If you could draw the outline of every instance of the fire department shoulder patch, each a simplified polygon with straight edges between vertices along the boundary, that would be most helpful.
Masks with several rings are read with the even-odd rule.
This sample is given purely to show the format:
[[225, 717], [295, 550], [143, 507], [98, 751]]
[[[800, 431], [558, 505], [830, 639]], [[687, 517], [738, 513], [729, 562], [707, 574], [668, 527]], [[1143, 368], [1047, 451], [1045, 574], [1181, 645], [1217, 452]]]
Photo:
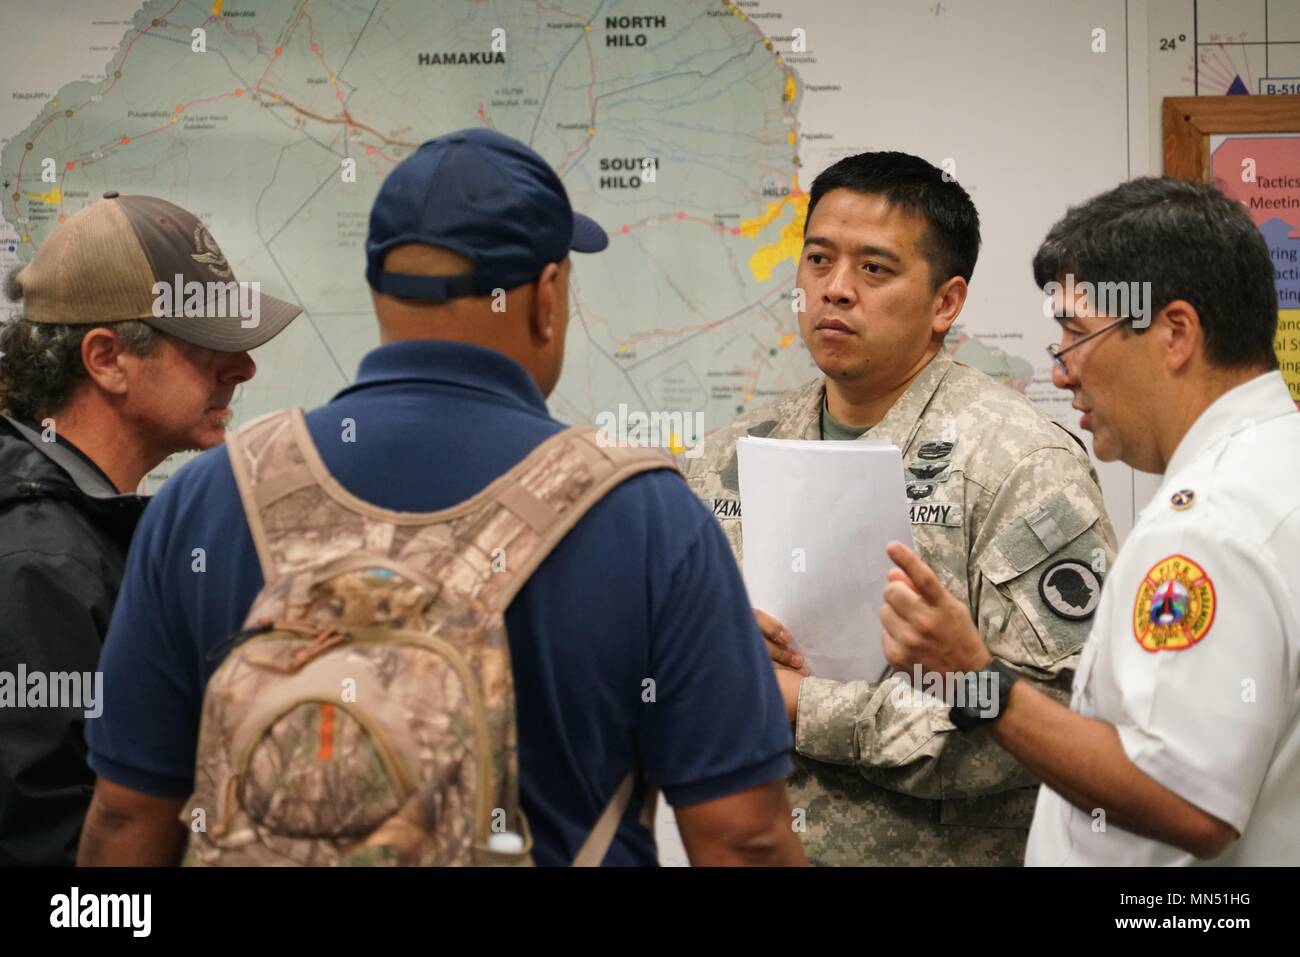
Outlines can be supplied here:
[[1216, 596], [1212, 581], [1198, 564], [1182, 555], [1172, 555], [1155, 564], [1139, 586], [1133, 612], [1134, 633], [1139, 643], [1148, 652], [1184, 650], [1199, 642], [1208, 632], [1215, 618]]

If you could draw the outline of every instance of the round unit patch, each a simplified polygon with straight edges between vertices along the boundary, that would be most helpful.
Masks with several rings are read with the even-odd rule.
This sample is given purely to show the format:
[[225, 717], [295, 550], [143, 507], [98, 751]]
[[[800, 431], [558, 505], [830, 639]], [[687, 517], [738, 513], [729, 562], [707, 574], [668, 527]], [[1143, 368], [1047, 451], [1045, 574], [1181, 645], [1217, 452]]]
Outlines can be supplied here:
[[1150, 652], [1183, 650], [1199, 642], [1208, 632], [1215, 616], [1216, 598], [1213, 583], [1199, 565], [1182, 555], [1173, 555], [1162, 560], [1152, 567], [1138, 589], [1133, 614], [1135, 636], [1144, 649]]
[[1074, 621], [1085, 620], [1093, 615], [1100, 601], [1102, 586], [1101, 576], [1083, 561], [1066, 559], [1055, 562], [1041, 574], [1038, 585], [1040, 596], [1049, 609], [1062, 618]]

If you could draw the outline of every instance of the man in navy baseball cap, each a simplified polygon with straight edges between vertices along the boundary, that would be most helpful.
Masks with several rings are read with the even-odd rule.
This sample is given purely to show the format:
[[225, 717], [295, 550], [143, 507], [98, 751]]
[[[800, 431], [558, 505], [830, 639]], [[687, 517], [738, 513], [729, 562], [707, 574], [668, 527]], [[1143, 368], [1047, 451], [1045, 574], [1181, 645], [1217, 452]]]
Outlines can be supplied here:
[[395, 168], [382, 185], [372, 208], [367, 243], [367, 280], [371, 288], [383, 342], [430, 338], [455, 341], [493, 349], [523, 366], [547, 397], [559, 380], [568, 326], [569, 251], [596, 252], [608, 246], [608, 234], [590, 218], [574, 212], [560, 178], [541, 156], [521, 142], [489, 129], [468, 129], [431, 139]]
[[[367, 244], [367, 281], [375, 291], [402, 298], [439, 302], [461, 296], [483, 295], [535, 281], [546, 264], [565, 261], [570, 250], [589, 253], [604, 250], [609, 238], [596, 222], [572, 210], [561, 180], [542, 157], [521, 142], [489, 129], [468, 129], [427, 141], [387, 177], [372, 207]], [[465, 256], [473, 268], [467, 273], [439, 276], [406, 273], [384, 268], [385, 253], [406, 243], [437, 246]]]

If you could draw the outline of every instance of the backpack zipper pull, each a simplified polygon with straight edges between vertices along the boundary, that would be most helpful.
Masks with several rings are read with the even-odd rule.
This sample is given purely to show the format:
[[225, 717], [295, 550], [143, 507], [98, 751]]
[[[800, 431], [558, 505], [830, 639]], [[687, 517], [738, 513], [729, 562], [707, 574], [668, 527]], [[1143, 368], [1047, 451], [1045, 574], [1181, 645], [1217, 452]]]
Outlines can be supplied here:
[[207, 655], [207, 660], [212, 661], [222, 657], [237, 645], [257, 635], [267, 633], [275, 627], [275, 623], [268, 619], [264, 619], [251, 626], [235, 633], [212, 648]]

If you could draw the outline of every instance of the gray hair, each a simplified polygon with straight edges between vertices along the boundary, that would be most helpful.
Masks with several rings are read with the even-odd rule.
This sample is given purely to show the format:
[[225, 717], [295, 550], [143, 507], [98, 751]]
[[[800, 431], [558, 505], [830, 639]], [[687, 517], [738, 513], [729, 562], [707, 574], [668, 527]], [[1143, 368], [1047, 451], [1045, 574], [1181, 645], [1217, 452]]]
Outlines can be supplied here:
[[[163, 335], [142, 321], [130, 320], [98, 324], [58, 324], [31, 322], [21, 315], [0, 324], [0, 412], [16, 418], [30, 420], [62, 410], [80, 385], [89, 378], [81, 356], [81, 346], [85, 335], [95, 328], [107, 328], [118, 338], [127, 354], [144, 357], [155, 355], [162, 345]], [[4, 292], [7, 298], [17, 303], [22, 297], [15, 269], [6, 279]]]
[[1244, 205], [1209, 184], [1199, 184], [1168, 177], [1144, 177], [1127, 181], [1070, 209], [1050, 230], [1033, 259], [1034, 277], [1040, 288], [1073, 274], [1075, 282], [1149, 282], [1148, 318], [1175, 300], [1186, 300], [1197, 310], [1204, 335], [1205, 355], [1211, 364], [1224, 368], [1278, 369], [1274, 344], [1279, 314], [1273, 261], [1268, 245]]

